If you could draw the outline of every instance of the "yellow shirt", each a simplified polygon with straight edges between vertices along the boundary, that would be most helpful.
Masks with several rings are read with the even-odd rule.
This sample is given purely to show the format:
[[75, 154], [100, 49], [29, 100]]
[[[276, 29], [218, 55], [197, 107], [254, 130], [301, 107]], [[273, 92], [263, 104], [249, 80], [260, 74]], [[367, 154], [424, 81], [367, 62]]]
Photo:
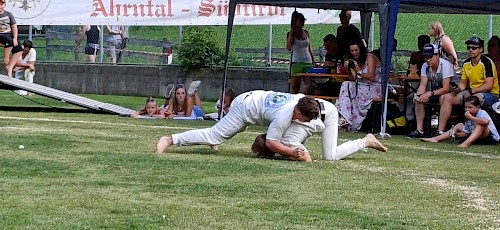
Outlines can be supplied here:
[[499, 91], [498, 76], [494, 62], [488, 57], [482, 54], [479, 63], [475, 66], [472, 65], [472, 59], [468, 58], [464, 63], [462, 71], [462, 75], [461, 80], [468, 80], [470, 88], [474, 89], [479, 87], [485, 83], [486, 78], [492, 77], [494, 78], [492, 91], [489, 91], [493, 94], [498, 95]]

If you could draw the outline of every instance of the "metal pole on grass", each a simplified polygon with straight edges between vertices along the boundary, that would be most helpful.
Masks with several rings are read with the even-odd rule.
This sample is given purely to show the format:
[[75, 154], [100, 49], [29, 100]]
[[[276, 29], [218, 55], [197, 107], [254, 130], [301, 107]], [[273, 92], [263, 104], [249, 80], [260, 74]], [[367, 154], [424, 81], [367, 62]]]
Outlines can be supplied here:
[[103, 46], [104, 40], [104, 27], [105, 26], [101, 25], [100, 34], [99, 33], [100, 39], [100, 43], [99, 48], [100, 46], [100, 51], [99, 62], [102, 63], [103, 63], [104, 49], [104, 44]]
[[369, 42], [368, 47], [369, 45], [369, 51], [372, 51], [374, 48], [374, 15], [372, 15], [371, 19], [370, 28], [369, 34], [370, 32], [369, 38]]
[[32, 35], [33, 26], [31, 25], [29, 25], [28, 40], [33, 41], [33, 33]]
[[271, 67], [272, 63], [272, 57], [271, 59], [272, 51], [272, 33], [273, 27], [272, 29], [272, 24], [269, 24], [269, 29], [268, 44], [267, 61], [267, 66], [270, 67]]

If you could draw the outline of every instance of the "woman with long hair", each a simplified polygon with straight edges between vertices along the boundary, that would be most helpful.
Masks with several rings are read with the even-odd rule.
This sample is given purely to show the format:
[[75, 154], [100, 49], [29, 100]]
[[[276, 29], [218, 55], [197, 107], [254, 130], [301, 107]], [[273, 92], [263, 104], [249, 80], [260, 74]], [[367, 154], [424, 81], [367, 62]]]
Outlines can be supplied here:
[[345, 126], [346, 130], [357, 131], [360, 129], [369, 109], [370, 109], [373, 98], [381, 98], [381, 64], [379, 59], [373, 54], [368, 52], [362, 41], [357, 41], [350, 44], [350, 49], [349, 60], [344, 63], [345, 67], [349, 69], [349, 81], [344, 81], [341, 87], [339, 97], [339, 106], [338, 110], [341, 117], [339, 119], [339, 127]]
[[[294, 11], [292, 15], [291, 22], [291, 30], [287, 33], [286, 46], [287, 50], [292, 52], [291, 64], [290, 69], [290, 93], [299, 93], [301, 85], [301, 79], [295, 76], [299, 73], [305, 73], [309, 68], [313, 67], [314, 60], [314, 56], [311, 48], [310, 39], [308, 31], [303, 29], [305, 21], [304, 15], [296, 11]], [[307, 78], [303, 78], [304, 84], [304, 94], [310, 94], [311, 85], [312, 83], [311, 79]]]
[[431, 22], [429, 26], [429, 35], [434, 38], [434, 44], [438, 46], [439, 50], [440, 57], [450, 61], [453, 65], [456, 70], [458, 67], [458, 60], [456, 52], [454, 48], [453, 42], [450, 38], [450, 37], [446, 35], [442, 25], [440, 22], [436, 21], [435, 22]]
[[196, 91], [197, 88], [201, 82], [199, 81], [193, 81], [187, 90], [184, 84], [177, 84], [175, 87], [174, 95], [169, 101], [165, 114], [167, 118], [177, 119], [192, 120], [202, 118], [204, 114], [202, 107], [202, 103]]

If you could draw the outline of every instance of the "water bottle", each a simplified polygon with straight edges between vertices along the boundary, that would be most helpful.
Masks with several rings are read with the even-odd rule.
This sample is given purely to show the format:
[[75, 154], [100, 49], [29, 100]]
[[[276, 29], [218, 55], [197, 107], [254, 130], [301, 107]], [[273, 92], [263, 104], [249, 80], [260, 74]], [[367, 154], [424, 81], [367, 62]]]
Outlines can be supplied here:
[[342, 72], [342, 61], [340, 60], [337, 61], [336, 72], [337, 74], [341, 74]]

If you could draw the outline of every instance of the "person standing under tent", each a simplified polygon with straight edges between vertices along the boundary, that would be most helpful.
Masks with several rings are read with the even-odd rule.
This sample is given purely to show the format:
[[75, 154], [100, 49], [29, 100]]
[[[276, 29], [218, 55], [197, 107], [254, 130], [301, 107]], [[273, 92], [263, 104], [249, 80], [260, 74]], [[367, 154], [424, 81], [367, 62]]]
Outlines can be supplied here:
[[[314, 57], [310, 42], [309, 32], [303, 29], [305, 21], [304, 15], [296, 11], [294, 11], [292, 15], [291, 24], [291, 30], [287, 34], [287, 40], [286, 46], [287, 50], [291, 51], [292, 55], [290, 67], [290, 93], [299, 93], [301, 86], [301, 79], [295, 75], [301, 73], [305, 73], [309, 68], [313, 67]], [[304, 84], [304, 94], [310, 94], [311, 87], [312, 81], [308, 78], [303, 78]]]
[[445, 59], [452, 63], [454, 67], [454, 69], [458, 69], [458, 58], [456, 52], [454, 48], [453, 42], [450, 38], [450, 37], [446, 35], [442, 25], [440, 22], [436, 21], [435, 22], [431, 22], [429, 26], [429, 35], [434, 38], [434, 44], [438, 47], [439, 51], [440, 57]]
[[350, 23], [351, 15], [351, 11], [346, 10], [342, 10], [339, 16], [341, 24], [337, 29], [337, 40], [339, 48], [339, 55], [342, 56], [349, 55], [350, 52], [349, 47], [350, 44], [359, 40], [361, 40], [363, 45], [366, 47], [366, 42], [363, 38], [358, 28]]

